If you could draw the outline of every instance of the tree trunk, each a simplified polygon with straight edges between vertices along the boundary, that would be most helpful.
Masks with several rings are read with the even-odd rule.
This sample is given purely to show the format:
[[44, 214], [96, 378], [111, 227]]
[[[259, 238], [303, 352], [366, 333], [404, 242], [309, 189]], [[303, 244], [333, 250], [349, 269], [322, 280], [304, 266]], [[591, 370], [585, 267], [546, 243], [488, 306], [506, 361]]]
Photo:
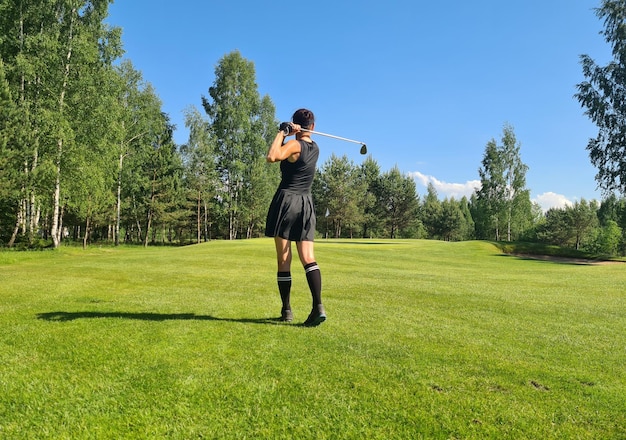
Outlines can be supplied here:
[[155, 196], [154, 195], [154, 190], [151, 198], [150, 205], [147, 215], [147, 223], [146, 227], [144, 243], [144, 247], [147, 247], [148, 245], [150, 234], [152, 222], [153, 214], [152, 206], [154, 205]]
[[121, 194], [122, 176], [123, 162], [124, 154], [120, 153], [118, 172], [117, 189], [116, 215], [115, 234], [115, 246], [119, 246], [120, 223], [121, 219]]
[[87, 247], [88, 239], [90, 232], [90, 228], [91, 224], [90, 220], [90, 216], [88, 215], [86, 219], [86, 225], [83, 240], [83, 249], [86, 249]]
[[202, 224], [202, 215], [201, 210], [202, 206], [201, 204], [202, 200], [201, 196], [201, 192], [199, 190], [198, 194], [197, 203], [197, 238], [196, 240], [198, 244], [199, 244], [201, 240]]
[[18, 210], [16, 224], [13, 232], [9, 241], [7, 245], [10, 249], [13, 247], [19, 232], [20, 224], [20, 211], [21, 207], [19, 206], [18, 205]]
[[149, 209], [147, 217], [147, 222], [145, 236], [143, 245], [147, 248], [149, 240], [150, 235], [150, 231], [152, 220], [152, 211], [153, 210]]
[[59, 139], [58, 144], [58, 152], [59, 160], [57, 161], [55, 183], [55, 188], [53, 196], [53, 210], [51, 231], [51, 235], [53, 242], [54, 248], [58, 248], [60, 244], [60, 227], [59, 223], [60, 207], [60, 172], [61, 174], [60, 157], [63, 143], [62, 139]]
[[499, 222], [498, 218], [496, 216], [495, 225], [495, 237], [496, 241], [499, 241], [500, 239]]
[[511, 230], [512, 212], [512, 208], [511, 206], [512, 202], [510, 199], [509, 203], [509, 207], [507, 213], [508, 213], [507, 224], [507, 241], [511, 242]]
[[208, 219], [208, 206], [205, 200], [204, 203], [204, 232], [205, 242], [210, 240], [210, 229]]
[[[29, 242], [33, 243], [35, 234], [39, 227], [40, 207], [36, 200], [35, 192], [31, 187], [30, 194], [30, 200], [26, 203], [28, 203], [28, 224]], [[34, 175], [36, 171], [38, 164], [38, 151], [36, 147], [33, 156], [33, 161], [30, 172]]]
[[[63, 153], [64, 139], [60, 134], [57, 143], [56, 173], [55, 182], [55, 188], [53, 198], [53, 214], [51, 230], [51, 234], [53, 242], [55, 248], [59, 247], [61, 235], [59, 223], [60, 205], [60, 192], [61, 162]], [[71, 10], [68, 40], [68, 49], [66, 57], [66, 62], [64, 68], [64, 78], [59, 98], [58, 106], [59, 114], [63, 116], [64, 105], [64, 101], [67, 88], [71, 64], [70, 64], [72, 53], [74, 19], [76, 12], [76, 7]]]

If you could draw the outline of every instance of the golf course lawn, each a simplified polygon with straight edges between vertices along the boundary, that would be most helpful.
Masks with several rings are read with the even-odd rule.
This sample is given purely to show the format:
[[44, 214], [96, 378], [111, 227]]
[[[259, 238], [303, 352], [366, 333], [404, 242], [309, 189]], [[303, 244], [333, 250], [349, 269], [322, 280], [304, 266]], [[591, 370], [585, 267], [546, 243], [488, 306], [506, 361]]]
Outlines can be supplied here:
[[71, 247], [39, 252], [0, 251], [0, 439], [74, 439], [169, 438], [262, 439], [626, 439], [626, 263], [590, 264], [564, 261], [545, 261], [504, 255], [491, 243], [408, 240], [317, 240], [316, 255], [323, 278], [323, 298], [329, 320], [314, 329], [301, 326], [312, 306], [304, 272], [294, 255], [292, 301], [295, 321], [288, 325], [275, 320], [280, 314], [273, 241], [269, 238], [237, 241], [217, 241], [186, 247], [92, 247], [86, 250]]

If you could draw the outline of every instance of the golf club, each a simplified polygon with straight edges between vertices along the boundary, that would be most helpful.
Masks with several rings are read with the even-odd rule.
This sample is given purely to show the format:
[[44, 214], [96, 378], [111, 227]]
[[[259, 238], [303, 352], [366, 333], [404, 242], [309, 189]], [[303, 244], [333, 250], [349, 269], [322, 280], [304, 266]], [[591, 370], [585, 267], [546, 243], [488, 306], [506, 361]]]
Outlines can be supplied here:
[[332, 138], [349, 142], [356, 143], [361, 145], [360, 154], [364, 154], [363, 155], [367, 154], [367, 148], [365, 143], [358, 141], [341, 137], [325, 133], [315, 131], [306, 129], [300, 129], [303, 131], [310, 132], [310, 133], [328, 137]]
[[[356, 143], [361, 145], [360, 154], [364, 155], [367, 154], [367, 148], [366, 144], [362, 142], [333, 135], [302, 128], [301, 130], [311, 133], [332, 138], [349, 142]], [[288, 122], [284, 122], [280, 124], [280, 130], [284, 131], [286, 136], [290, 134], [290, 126]]]

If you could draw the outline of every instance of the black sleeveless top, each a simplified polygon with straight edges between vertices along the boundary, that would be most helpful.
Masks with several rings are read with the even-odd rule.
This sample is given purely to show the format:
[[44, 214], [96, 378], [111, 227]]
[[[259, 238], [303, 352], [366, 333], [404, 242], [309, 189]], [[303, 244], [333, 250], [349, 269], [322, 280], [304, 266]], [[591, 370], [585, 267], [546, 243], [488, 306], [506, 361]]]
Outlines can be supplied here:
[[282, 179], [278, 189], [286, 190], [298, 194], [305, 194], [310, 193], [315, 173], [316, 165], [319, 155], [319, 150], [318, 146], [314, 141], [308, 142], [300, 140], [301, 151], [298, 160], [292, 163], [285, 159], [280, 164]]

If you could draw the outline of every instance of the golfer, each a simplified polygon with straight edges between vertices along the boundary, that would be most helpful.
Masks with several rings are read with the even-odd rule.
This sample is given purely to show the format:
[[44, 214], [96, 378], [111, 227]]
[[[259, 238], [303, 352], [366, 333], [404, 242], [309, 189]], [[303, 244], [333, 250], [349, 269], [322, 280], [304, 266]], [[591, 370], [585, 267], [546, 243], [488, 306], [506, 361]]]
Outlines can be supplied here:
[[[292, 249], [291, 243], [295, 240], [299, 258], [303, 266], [312, 297], [312, 310], [305, 322], [304, 326], [316, 326], [325, 321], [326, 316], [321, 297], [321, 273], [314, 256], [314, 238], [316, 219], [311, 190], [319, 154], [319, 149], [306, 130], [313, 130], [315, 126], [314, 114], [308, 109], [299, 109], [292, 115], [292, 122], [288, 123], [289, 135], [282, 130], [277, 134], [268, 151], [267, 161], [272, 163], [280, 161], [281, 181], [269, 208], [266, 223], [265, 236], [274, 237], [278, 264], [277, 281], [282, 304], [280, 321], [291, 322], [293, 318], [290, 302]], [[295, 139], [285, 140], [291, 134], [295, 134]]]

